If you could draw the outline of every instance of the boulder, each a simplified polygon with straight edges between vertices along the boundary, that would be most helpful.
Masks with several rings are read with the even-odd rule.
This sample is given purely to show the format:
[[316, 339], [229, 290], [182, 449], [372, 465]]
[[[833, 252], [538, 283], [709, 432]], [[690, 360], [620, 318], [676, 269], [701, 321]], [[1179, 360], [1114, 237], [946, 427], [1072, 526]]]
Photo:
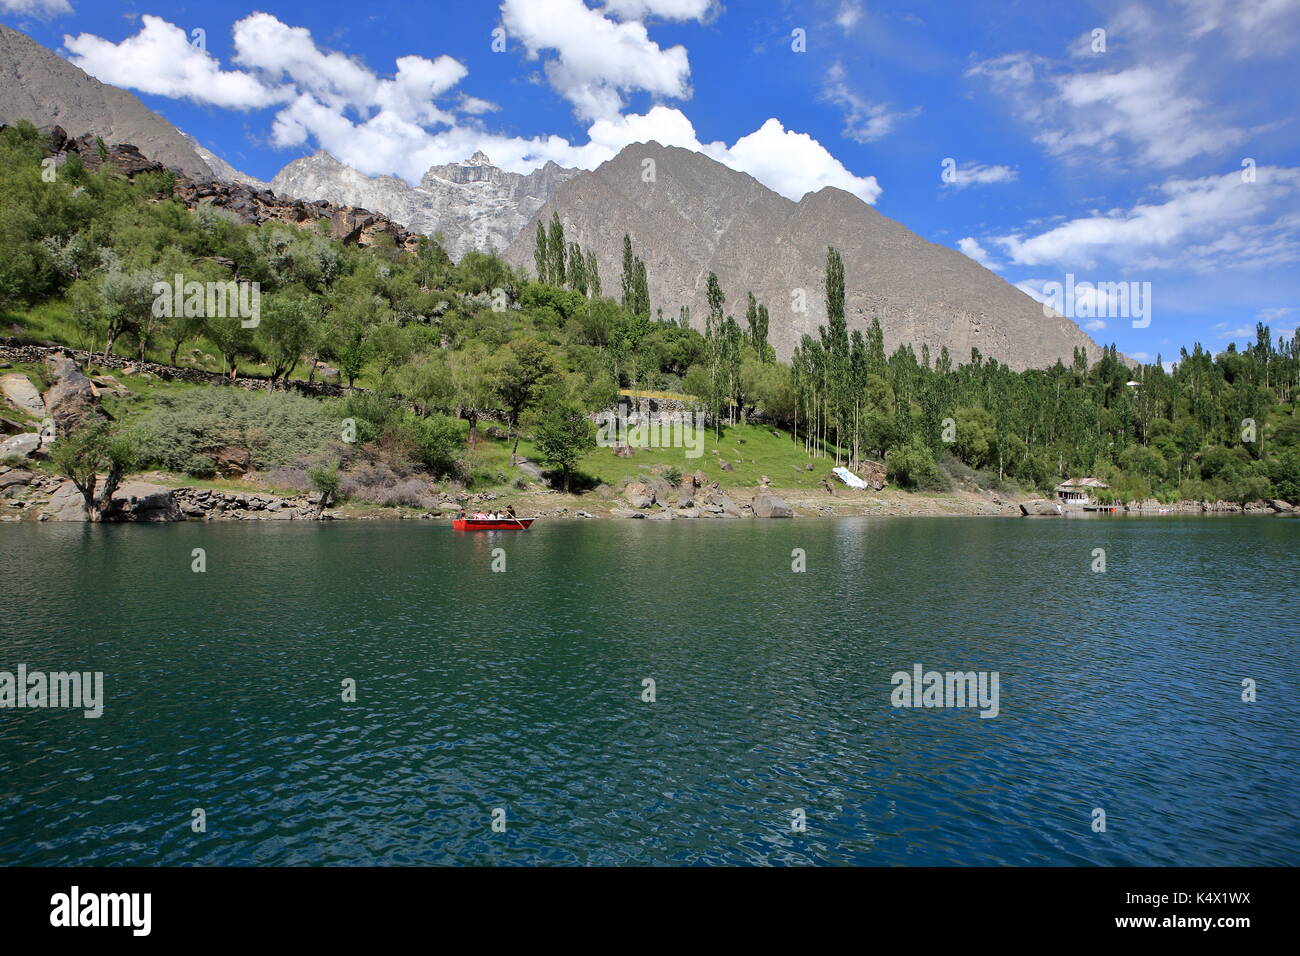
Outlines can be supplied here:
[[29, 457], [40, 449], [42, 443], [40, 434], [29, 432], [12, 436], [0, 442], [0, 460], [12, 456], [23, 458]]
[[1032, 499], [1019, 504], [1022, 515], [1027, 516], [1058, 516], [1063, 513], [1060, 505], [1056, 502], [1044, 499]]
[[0, 476], [0, 490], [18, 486], [25, 486], [31, 481], [34, 476], [31, 472], [20, 469], [13, 469]]
[[78, 521], [83, 522], [87, 520], [84, 498], [71, 480], [65, 480], [56, 490], [47, 504], [43, 506], [40, 513], [48, 520], [65, 521]]
[[53, 383], [44, 396], [45, 405], [56, 426], [56, 434], [63, 435], [72, 433], [85, 422], [108, 418], [100, 408], [93, 384], [81, 371], [74, 360], [65, 356], [56, 355], [47, 357], [46, 362]]
[[1270, 502], [1271, 509], [1279, 513], [1291, 513], [1295, 511], [1295, 507], [1286, 501], [1278, 499], [1275, 499]]
[[618, 518], [643, 519], [646, 517], [644, 513], [639, 511], [634, 511], [629, 509], [615, 508], [610, 511], [611, 517]]
[[230, 478], [239, 477], [248, 473], [252, 467], [251, 452], [247, 449], [235, 446], [224, 446], [209, 453], [215, 471], [223, 477]]
[[139, 481], [127, 481], [115, 490], [108, 514], [116, 519], [151, 522], [176, 521], [183, 520], [183, 516], [174, 498], [173, 489], [165, 486]]
[[763, 518], [794, 518], [794, 511], [786, 502], [775, 494], [767, 493], [760, 493], [752, 498], [751, 506], [756, 517]]
[[0, 376], [0, 391], [10, 405], [34, 418], [43, 419], [47, 414], [45, 403], [26, 375], [16, 373]]

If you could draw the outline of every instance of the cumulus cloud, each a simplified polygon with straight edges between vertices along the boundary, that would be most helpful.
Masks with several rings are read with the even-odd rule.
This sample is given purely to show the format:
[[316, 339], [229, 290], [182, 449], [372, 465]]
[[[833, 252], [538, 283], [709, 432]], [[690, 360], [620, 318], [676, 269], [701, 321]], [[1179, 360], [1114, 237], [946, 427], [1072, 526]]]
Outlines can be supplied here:
[[1004, 165], [987, 165], [979, 163], [965, 163], [957, 165], [954, 169], [955, 177], [950, 181], [946, 179], [942, 181], [945, 188], [959, 190], [968, 187], [1013, 182], [1018, 179], [1018, 170]]
[[1189, 92], [1190, 59], [1151, 60], [1125, 69], [1064, 72], [1049, 60], [1026, 53], [1012, 53], [975, 64], [966, 75], [987, 81], [994, 91], [1008, 100], [1022, 119], [1036, 129], [1035, 138], [1051, 155], [1082, 162], [1119, 157], [1123, 149], [1132, 149], [1139, 160], [1161, 168], [1173, 167], [1200, 156], [1215, 154], [1243, 140], [1248, 131], [1217, 120], [1210, 106]]
[[[401, 56], [391, 77], [381, 77], [359, 60], [320, 48], [306, 29], [288, 26], [268, 14], [256, 13], [234, 24], [235, 63], [244, 69], [225, 72], [207, 52], [190, 47], [181, 29], [149, 16], [140, 33], [117, 44], [86, 35], [74, 39], [84, 69], [102, 80], [162, 95], [237, 109], [274, 105], [270, 141], [279, 148], [319, 148], [367, 175], [397, 175], [414, 184], [431, 165], [460, 161], [481, 149], [501, 168], [525, 174], [549, 161], [590, 170], [632, 143], [650, 141], [694, 150], [753, 177], [791, 200], [828, 186], [842, 188], [871, 204], [882, 193], [876, 178], [853, 175], [810, 135], [786, 128], [775, 117], [733, 142], [701, 142], [691, 121], [678, 109], [656, 104], [644, 113], [603, 115], [590, 123], [585, 144], [554, 135], [527, 137], [500, 135], [487, 129], [478, 115], [496, 108], [457, 89], [468, 70], [452, 57]], [[684, 16], [708, 9], [706, 4], [685, 0], [638, 0], [623, 9]]]
[[241, 71], [225, 71], [207, 51], [192, 45], [184, 30], [156, 16], [144, 15], [140, 32], [116, 44], [91, 34], [65, 35], [64, 44], [72, 54], [69, 61], [89, 74], [108, 84], [134, 88], [148, 93], [240, 110], [267, 106], [284, 100], [292, 91], [266, 86], [255, 77]]
[[891, 133], [900, 121], [913, 117], [920, 112], [919, 108], [906, 112], [894, 111], [885, 104], [869, 102], [852, 90], [847, 81], [847, 74], [841, 63], [834, 63], [827, 72], [822, 91], [822, 99], [836, 105], [842, 110], [844, 117], [843, 135], [847, 138], [860, 143], [874, 142]]
[[21, 15], [30, 15], [45, 19], [72, 13], [73, 9], [69, 0], [0, 0], [0, 11]]
[[1069, 220], [1035, 235], [1012, 234], [993, 238], [1016, 265], [1062, 264], [1074, 267], [1089, 267], [1102, 262], [1142, 268], [1217, 268], [1227, 266], [1272, 266], [1300, 261], [1300, 168], [1259, 167], [1254, 182], [1245, 182], [1239, 172], [1193, 179], [1170, 179], [1159, 188], [1163, 201], [1139, 203], [1126, 210], [1111, 210]]
[[[680, 45], [664, 49], [650, 39], [645, 25], [638, 19], [617, 20], [606, 17], [603, 10], [588, 7], [582, 0], [504, 0], [501, 6], [502, 23], [510, 37], [522, 43], [529, 59], [542, 59], [547, 80], [560, 95], [569, 100], [579, 118], [588, 121], [615, 117], [624, 110], [624, 92], [643, 91], [659, 97], [686, 99], [691, 95], [687, 49]], [[631, 1], [614, 5], [628, 15], [635, 10], [653, 12], [690, 10], [687, 0], [671, 3], [666, 0]]]
[[621, 19], [644, 19], [648, 17], [659, 17], [664, 19], [680, 21], [706, 19], [716, 8], [715, 0], [606, 0], [603, 8]]
[[997, 267], [990, 253], [973, 237], [965, 237], [958, 240], [957, 244], [959, 251], [986, 268], [991, 270]]

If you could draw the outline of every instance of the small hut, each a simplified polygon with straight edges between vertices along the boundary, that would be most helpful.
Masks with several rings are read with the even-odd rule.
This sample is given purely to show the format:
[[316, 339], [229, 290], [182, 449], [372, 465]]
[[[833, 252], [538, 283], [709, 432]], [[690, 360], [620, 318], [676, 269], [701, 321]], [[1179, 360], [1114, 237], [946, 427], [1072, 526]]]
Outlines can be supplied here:
[[1106, 489], [1110, 486], [1100, 479], [1089, 477], [1075, 479], [1070, 479], [1058, 485], [1055, 490], [1056, 498], [1063, 504], [1086, 505], [1095, 503], [1093, 495], [1097, 490]]

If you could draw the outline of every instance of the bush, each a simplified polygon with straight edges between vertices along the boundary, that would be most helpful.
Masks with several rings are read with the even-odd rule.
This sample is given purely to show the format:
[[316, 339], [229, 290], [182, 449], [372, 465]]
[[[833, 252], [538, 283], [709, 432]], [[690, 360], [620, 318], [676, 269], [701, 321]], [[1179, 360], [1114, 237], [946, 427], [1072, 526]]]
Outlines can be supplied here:
[[214, 468], [209, 453], [226, 445], [249, 449], [254, 467], [260, 470], [316, 455], [340, 434], [338, 422], [319, 401], [289, 393], [252, 392], [230, 387], [200, 387], [172, 395], [160, 395], [157, 407], [146, 413], [132, 429], [142, 460], [152, 466], [199, 476], [212, 475]]
[[886, 456], [886, 466], [888, 479], [900, 487], [917, 490], [947, 490], [947, 484], [936, 465], [932, 454], [928, 448], [918, 442], [892, 448]]

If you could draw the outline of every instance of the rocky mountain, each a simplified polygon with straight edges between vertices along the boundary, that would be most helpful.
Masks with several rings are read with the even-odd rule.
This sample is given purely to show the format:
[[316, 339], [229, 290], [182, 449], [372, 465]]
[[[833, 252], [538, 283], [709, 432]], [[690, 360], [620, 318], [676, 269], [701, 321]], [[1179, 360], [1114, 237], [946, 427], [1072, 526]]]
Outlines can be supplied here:
[[481, 151], [463, 162], [431, 167], [414, 188], [399, 178], [388, 176], [368, 177], [321, 150], [314, 155], [293, 161], [281, 170], [269, 184], [277, 194], [311, 200], [323, 200], [377, 211], [414, 231], [426, 234], [442, 233], [447, 252], [456, 260], [471, 249], [503, 251], [561, 184], [580, 174], [551, 162], [527, 175], [506, 172], [494, 166]]
[[24, 118], [39, 127], [58, 125], [75, 138], [87, 134], [100, 137], [108, 144], [129, 143], [139, 148], [145, 155], [167, 166], [177, 167], [194, 179], [212, 179], [216, 173], [196, 148], [193, 141], [127, 91], [104, 84], [19, 31], [0, 25], [0, 123], [10, 124]]
[[[847, 322], [850, 329], [864, 329], [878, 316], [888, 352], [901, 344], [928, 345], [933, 355], [946, 344], [955, 362], [969, 360], [972, 347], [1017, 369], [1048, 366], [1060, 358], [1069, 363], [1075, 347], [1085, 347], [1093, 360], [1101, 348], [1070, 319], [1045, 315], [1040, 304], [958, 251], [928, 242], [846, 191], [828, 187], [793, 202], [702, 154], [652, 143], [633, 144], [595, 170], [565, 181], [536, 215], [547, 222], [555, 211], [565, 225], [565, 237], [596, 253], [604, 290], [617, 294], [622, 267], [622, 237], [631, 235], [635, 253], [645, 260], [652, 303], [675, 321], [681, 304], [690, 307], [693, 326], [702, 329], [707, 310], [706, 283], [709, 272], [715, 272], [727, 297], [726, 310], [744, 325], [745, 295], [751, 290], [771, 314], [769, 339], [782, 359], [788, 359], [804, 333], [815, 336], [826, 320], [823, 280], [828, 244], [839, 249], [845, 264]], [[504, 255], [511, 263], [532, 269], [535, 227], [530, 224], [516, 235]], [[644, 161], [654, 160], [654, 182], [643, 179]]]

